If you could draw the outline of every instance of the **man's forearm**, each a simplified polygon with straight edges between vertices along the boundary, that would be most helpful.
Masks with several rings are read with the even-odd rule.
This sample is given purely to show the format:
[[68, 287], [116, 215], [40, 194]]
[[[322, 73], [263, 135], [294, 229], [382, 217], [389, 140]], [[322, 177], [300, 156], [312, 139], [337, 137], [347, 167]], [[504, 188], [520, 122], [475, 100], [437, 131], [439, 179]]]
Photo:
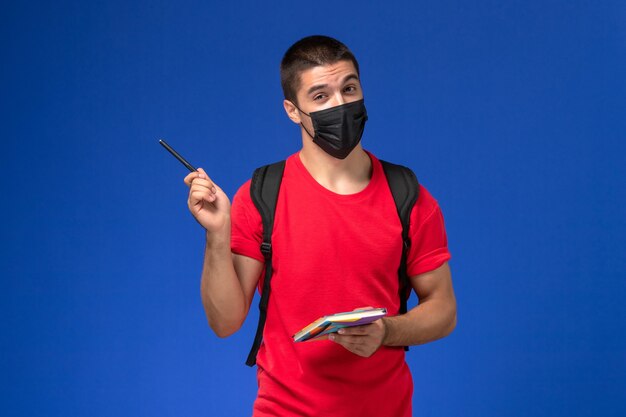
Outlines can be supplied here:
[[207, 235], [201, 283], [201, 296], [207, 318], [210, 326], [219, 337], [226, 337], [238, 330], [243, 322], [247, 313], [248, 305], [234, 267], [230, 246], [230, 235], [226, 233], [221, 236]]
[[387, 317], [383, 319], [386, 330], [383, 345], [390, 346], [407, 346], [423, 344], [445, 337], [452, 332], [456, 325], [456, 307], [455, 303], [444, 299], [430, 299], [422, 302], [417, 306], [406, 313], [406, 314], [393, 317]]

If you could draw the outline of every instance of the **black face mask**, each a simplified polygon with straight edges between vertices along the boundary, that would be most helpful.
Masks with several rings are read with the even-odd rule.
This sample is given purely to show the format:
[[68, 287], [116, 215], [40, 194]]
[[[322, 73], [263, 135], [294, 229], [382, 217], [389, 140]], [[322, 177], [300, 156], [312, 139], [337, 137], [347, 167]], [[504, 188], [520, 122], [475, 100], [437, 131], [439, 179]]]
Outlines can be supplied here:
[[299, 109], [297, 106], [298, 110], [311, 118], [315, 135], [311, 135], [306, 128], [302, 125], [305, 130], [312, 138], [314, 143], [321, 147], [325, 152], [334, 157], [340, 159], [345, 159], [358, 144], [360, 142], [364, 129], [365, 123], [368, 119], [363, 99], [308, 114]]

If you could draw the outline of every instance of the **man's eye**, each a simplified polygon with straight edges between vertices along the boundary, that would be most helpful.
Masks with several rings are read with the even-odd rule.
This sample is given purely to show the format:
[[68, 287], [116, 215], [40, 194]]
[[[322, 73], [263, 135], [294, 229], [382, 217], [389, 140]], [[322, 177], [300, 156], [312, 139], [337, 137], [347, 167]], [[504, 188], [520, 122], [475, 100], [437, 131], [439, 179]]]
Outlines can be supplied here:
[[312, 99], [316, 100], [320, 100], [324, 98], [326, 96], [322, 94], [319, 94], [317, 95]]
[[343, 90], [346, 92], [352, 92], [356, 91], [356, 87], [354, 86], [348, 86]]

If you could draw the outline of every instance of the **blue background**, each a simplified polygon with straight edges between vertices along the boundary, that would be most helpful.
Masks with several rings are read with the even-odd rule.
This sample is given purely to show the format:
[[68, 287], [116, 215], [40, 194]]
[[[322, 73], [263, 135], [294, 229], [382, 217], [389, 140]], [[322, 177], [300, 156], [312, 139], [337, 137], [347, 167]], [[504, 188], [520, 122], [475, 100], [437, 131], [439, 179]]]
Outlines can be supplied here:
[[620, 1], [342, 2], [162, 2], [95, 1], [4, 2], [1, 7], [1, 183], [3, 216], [0, 294], [0, 411], [9, 416], [114, 416], [249, 415], [256, 392], [255, 370], [243, 365], [256, 323], [256, 307], [239, 333], [223, 341], [209, 331], [200, 301], [199, 284], [204, 234], [186, 209], [185, 169], [156, 143], [163, 137], [195, 165], [204, 167], [231, 197], [256, 166], [284, 158], [300, 148], [299, 129], [285, 117], [277, 70], [282, 54], [296, 40], [309, 34], [331, 34], [346, 43], [359, 58], [369, 118], [363, 145], [382, 158], [411, 166], [443, 207], [453, 257], [451, 264], [458, 303], [458, 327], [449, 338], [411, 349], [407, 357], [415, 378], [415, 416], [626, 416], [626, 312], [626, 241], [626, 4]]

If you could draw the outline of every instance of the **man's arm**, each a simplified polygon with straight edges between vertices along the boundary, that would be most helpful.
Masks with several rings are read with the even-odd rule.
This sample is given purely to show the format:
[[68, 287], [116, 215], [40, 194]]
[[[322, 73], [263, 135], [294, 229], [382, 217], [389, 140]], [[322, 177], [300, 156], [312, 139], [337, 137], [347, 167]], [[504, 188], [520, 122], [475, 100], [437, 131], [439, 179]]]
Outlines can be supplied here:
[[440, 268], [410, 278], [411, 283], [419, 298], [419, 304], [405, 314], [393, 317], [386, 317], [368, 325], [341, 329], [337, 335], [331, 334], [329, 338], [352, 352], [361, 356], [370, 357], [381, 345], [392, 346], [406, 346], [424, 344], [444, 337], [451, 333], [456, 325], [456, 302], [452, 285], [450, 269], [446, 261]]
[[450, 334], [456, 326], [456, 301], [452, 285], [450, 269], [447, 262], [440, 267], [432, 271], [410, 278], [411, 283], [419, 298], [419, 304], [405, 314], [383, 319], [386, 330], [384, 339], [381, 343], [387, 346], [407, 346], [423, 344], [442, 338]]
[[184, 180], [189, 187], [188, 207], [195, 218], [206, 230], [206, 242], [201, 282], [201, 296], [206, 315], [210, 326], [219, 337], [229, 336], [240, 328], [247, 315], [256, 284], [262, 271], [263, 264], [259, 261], [243, 256], [231, 254], [230, 244], [231, 236], [230, 201], [224, 192], [200, 169], [196, 172], [190, 173]]
[[207, 236], [201, 283], [201, 296], [205, 312], [209, 325], [218, 337], [227, 337], [239, 330], [247, 316], [257, 283], [263, 268], [263, 264], [257, 260], [242, 255], [230, 254], [230, 238], [227, 242], [217, 242]]

